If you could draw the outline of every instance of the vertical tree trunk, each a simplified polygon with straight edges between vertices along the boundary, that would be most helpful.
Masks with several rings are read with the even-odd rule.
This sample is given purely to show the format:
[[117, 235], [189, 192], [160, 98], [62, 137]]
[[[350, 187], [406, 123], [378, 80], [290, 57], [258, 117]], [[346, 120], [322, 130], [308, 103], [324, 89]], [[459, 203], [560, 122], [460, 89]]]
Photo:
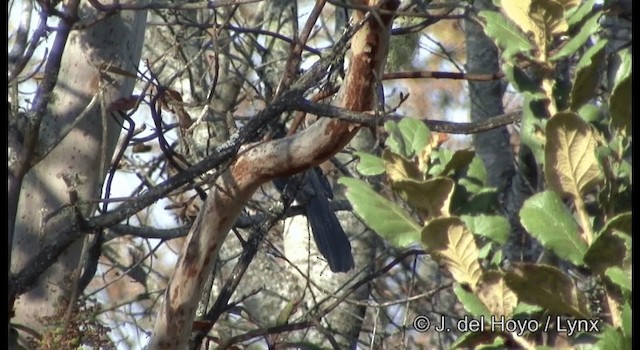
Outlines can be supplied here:
[[[71, 33], [64, 48], [60, 70], [56, 86], [51, 96], [49, 106], [40, 128], [37, 152], [42, 154], [51, 149], [25, 176], [21, 187], [16, 219], [11, 272], [17, 273], [33, 264], [32, 257], [48, 242], [54, 239], [58, 230], [74, 223], [75, 207], [84, 218], [92, 215], [96, 208], [95, 204], [87, 204], [83, 202], [100, 198], [102, 185], [118, 140], [121, 128], [100, 106], [107, 107], [118, 98], [132, 95], [135, 80], [123, 75], [111, 73], [119, 69], [135, 74], [140, 58], [146, 22], [146, 11], [123, 11], [106, 18], [85, 29], [76, 30]], [[79, 240], [68, 249], [55, 265], [51, 266], [41, 278], [37, 286], [25, 294], [19, 296], [15, 302], [15, 316], [12, 322], [24, 325], [37, 331], [44, 331], [45, 325], [40, 321], [42, 317], [55, 314], [58, 308], [67, 308], [67, 304], [81, 272], [83, 241]], [[97, 14], [88, 4], [79, 11], [81, 18], [93, 18]], [[73, 191], [77, 192], [78, 204], [74, 207], [62, 208], [70, 203]], [[98, 98], [97, 102], [78, 122], [77, 120], [94, 98]]]
[[[496, 129], [473, 135], [473, 142], [476, 153], [482, 160], [486, 168], [488, 185], [498, 188], [499, 196], [502, 200], [501, 204], [507, 215], [512, 227], [512, 233], [503, 248], [504, 257], [511, 261], [533, 261], [541, 251], [538, 243], [529, 236], [522, 228], [519, 222], [519, 211], [524, 201], [530, 194], [530, 187], [524, 175], [516, 170], [514, 156], [506, 127], [501, 127]], [[500, 68], [499, 63], [500, 56], [495, 45], [485, 34], [481, 26], [472, 19], [466, 19], [465, 28], [467, 61], [466, 66], [468, 73], [477, 74], [492, 74], [498, 72]], [[487, 82], [468, 82], [471, 106], [470, 110], [471, 120], [476, 121], [499, 115], [504, 113], [502, 101], [504, 90], [501, 82], [496, 80]], [[492, 7], [491, 2], [486, 0], [474, 1], [473, 10], [478, 11]], [[528, 150], [523, 144], [517, 158], [522, 163], [528, 154]]]
[[[514, 171], [513, 155], [509, 143], [509, 136], [505, 126], [489, 131], [473, 135], [473, 142], [476, 153], [482, 160], [486, 168], [488, 184], [500, 189], [504, 187], [507, 181]], [[494, 74], [500, 70], [498, 49], [491, 40], [485, 35], [482, 26], [472, 19], [467, 19], [464, 23], [466, 42], [466, 69], [469, 74]], [[502, 82], [498, 80], [484, 82], [474, 81], [468, 81], [470, 104], [470, 111], [471, 121], [479, 121], [504, 113], [502, 99], [504, 91]], [[485, 0], [474, 1], [474, 10], [480, 10], [488, 8], [492, 2]]]

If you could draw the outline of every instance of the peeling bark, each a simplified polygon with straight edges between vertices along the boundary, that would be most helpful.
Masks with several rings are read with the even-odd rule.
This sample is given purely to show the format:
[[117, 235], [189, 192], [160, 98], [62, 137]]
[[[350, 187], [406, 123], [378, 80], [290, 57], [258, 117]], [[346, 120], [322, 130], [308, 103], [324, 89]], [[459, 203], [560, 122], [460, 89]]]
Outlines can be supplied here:
[[[160, 309], [150, 344], [149, 349], [182, 349], [186, 347], [197, 305], [206, 278], [211, 272], [213, 263], [227, 234], [243, 207], [260, 185], [274, 178], [293, 174], [325, 161], [345, 146], [360, 128], [355, 124], [332, 119], [321, 119], [304, 131], [289, 137], [260, 144], [242, 154], [232, 166], [219, 177], [212, 189], [191, 230], [182, 249], [175, 271], [166, 290], [163, 305]], [[351, 65], [339, 96], [341, 106], [354, 111], [373, 110], [375, 79], [381, 75], [388, 49], [388, 42], [392, 17], [387, 14], [370, 17], [352, 39]], [[385, 1], [382, 7], [393, 10], [399, 5], [399, 1]], [[356, 12], [354, 16], [356, 22], [365, 17], [364, 13]]]

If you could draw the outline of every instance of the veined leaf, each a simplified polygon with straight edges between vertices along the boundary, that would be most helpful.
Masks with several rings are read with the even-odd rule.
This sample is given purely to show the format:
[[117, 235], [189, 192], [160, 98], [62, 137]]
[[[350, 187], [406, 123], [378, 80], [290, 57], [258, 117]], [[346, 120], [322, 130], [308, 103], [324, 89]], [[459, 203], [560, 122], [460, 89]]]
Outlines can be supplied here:
[[612, 218], [606, 222], [605, 226], [601, 229], [599, 234], [604, 234], [602, 233], [608, 232], [619, 231], [624, 233], [629, 236], [631, 235], [632, 223], [632, 212], [626, 212], [617, 215]]
[[600, 82], [600, 75], [599, 68], [605, 56], [604, 48], [607, 43], [607, 39], [600, 39], [597, 43], [588, 49], [582, 56], [576, 67], [576, 73], [571, 94], [570, 110], [577, 111], [584, 104], [594, 98], [597, 87]]
[[589, 125], [573, 112], [559, 112], [547, 123], [546, 130], [547, 143], [545, 145], [545, 176], [549, 185], [553, 190], [562, 195], [570, 195], [574, 198], [578, 198], [595, 186], [600, 180], [600, 171], [596, 155], [596, 140]]
[[414, 156], [419, 154], [430, 142], [430, 131], [423, 121], [413, 118], [404, 118], [398, 123], [398, 127], [404, 139], [408, 158], [412, 158]]
[[622, 83], [622, 81], [630, 77], [632, 68], [632, 59], [630, 50], [631, 49], [627, 48], [621, 51], [617, 54], [620, 56], [621, 62], [615, 76], [615, 85]]
[[532, 0], [530, 8], [530, 17], [537, 25], [540, 31], [544, 33], [544, 38], [546, 41], [542, 47], [546, 47], [546, 43], [550, 41], [552, 36], [564, 33], [569, 29], [564, 17], [564, 6], [555, 0]]
[[594, 345], [595, 349], [632, 350], [632, 342], [630, 337], [628, 338], [623, 335], [621, 330], [616, 328], [607, 326], [602, 332], [599, 336], [600, 339]]
[[544, 36], [542, 31], [532, 18], [530, 12], [533, 1], [531, 0], [521, 0], [519, 1], [501, 1], [501, 9], [509, 19], [519, 27], [522, 32], [528, 35], [533, 34], [535, 42], [537, 47], [540, 48], [540, 44], [537, 39]]
[[614, 283], [620, 287], [628, 291], [632, 291], [632, 278], [630, 272], [628, 272], [619, 267], [615, 266], [609, 268], [605, 271], [605, 275]]
[[385, 142], [385, 143], [389, 150], [395, 153], [406, 157], [408, 156], [407, 147], [405, 144], [401, 131], [398, 126], [398, 124], [393, 121], [387, 121], [384, 125], [385, 131], [389, 134]]
[[536, 162], [544, 165], [544, 146], [546, 139], [544, 131], [544, 127], [548, 119], [547, 113], [544, 104], [541, 100], [525, 94], [523, 104], [523, 110], [521, 132], [521, 141], [529, 147], [535, 158]]
[[385, 171], [383, 159], [377, 156], [364, 152], [355, 152], [355, 154], [359, 159], [358, 163], [356, 168], [359, 173], [364, 176], [373, 176], [382, 174]]
[[487, 307], [478, 297], [475, 293], [468, 291], [463, 288], [458, 284], [456, 284], [453, 289], [454, 292], [462, 304], [465, 310], [476, 318], [484, 317], [485, 319], [489, 319], [491, 313]]
[[506, 284], [503, 273], [496, 271], [486, 271], [482, 276], [477, 290], [477, 294], [479, 298], [487, 307], [490, 313], [495, 316], [509, 318], [511, 317], [518, 303], [518, 297]]
[[393, 183], [394, 190], [401, 191], [406, 197], [408, 203], [412, 206], [420, 209], [426, 212], [431, 218], [440, 217], [446, 217], [450, 216], [450, 205], [455, 183], [451, 178], [438, 177], [423, 181], [407, 180], [397, 181]]
[[498, 46], [502, 49], [502, 56], [504, 59], [508, 59], [519, 53], [523, 53], [529, 55], [533, 47], [526, 35], [518, 28], [508, 20], [505, 16], [498, 12], [492, 11], [480, 11], [478, 15], [484, 22], [484, 29], [487, 35], [496, 42]]
[[486, 187], [478, 192], [461, 200], [465, 202], [459, 202], [455, 203], [457, 198], [456, 193], [454, 193], [453, 202], [454, 200], [456, 210], [462, 213], [469, 214], [483, 213], [488, 214], [492, 213], [499, 209], [498, 196], [497, 189], [493, 187]]
[[586, 299], [582, 293], [574, 284], [572, 279], [561, 271], [554, 267], [546, 265], [521, 263], [514, 263], [512, 269], [506, 273], [505, 279], [508, 285], [517, 295], [519, 299], [527, 303], [538, 305], [548, 310], [551, 314], [555, 314], [559, 315], [566, 314], [579, 318], [588, 318], [589, 314], [587, 307]]
[[559, 197], [554, 192], [548, 191], [537, 194], [526, 200], [520, 212], [520, 220], [524, 228], [547, 248], [551, 250], [560, 257], [568, 260], [577, 265], [583, 264], [583, 257], [587, 249], [587, 244], [580, 238], [579, 231], [579, 227], [572, 215], [564, 205]]
[[528, 76], [526, 72], [519, 67], [515, 66], [511, 63], [507, 62], [502, 65], [502, 69], [507, 79], [513, 86], [517, 90], [525, 94], [529, 94], [532, 98], [536, 99], [540, 99], [546, 96], [543, 90], [540, 85], [536, 83]]
[[590, 267], [595, 275], [598, 275], [604, 272], [608, 267], [622, 266], [627, 253], [624, 237], [607, 232], [598, 236], [590, 246], [585, 254], [584, 259], [585, 263]]
[[600, 12], [591, 17], [581, 28], [581, 30], [575, 35], [554, 55], [550, 59], [551, 61], [555, 61], [569, 56], [573, 54], [584, 45], [591, 36], [600, 29], [599, 20], [601, 16]]
[[471, 193], [477, 193], [484, 189], [486, 184], [487, 179], [486, 170], [483, 163], [479, 157], [474, 157], [470, 164], [465, 177], [461, 178], [458, 183], [466, 187], [467, 191]]
[[355, 212], [368, 226], [382, 237], [395, 246], [404, 248], [416, 243], [420, 242], [421, 232], [421, 227], [399, 206], [383, 197], [374, 191], [369, 184], [357, 179], [352, 178], [342, 177], [337, 181], [346, 187], [346, 197], [350, 202]]
[[592, 104], [584, 104], [578, 111], [578, 113], [583, 120], [589, 123], [594, 123], [599, 121], [603, 118], [603, 114], [600, 108]]
[[568, 12], [567, 21], [569, 28], [571, 28], [576, 25], [580, 23], [584, 18], [590, 14], [593, 9], [594, 3], [595, 5], [595, 0], [587, 0], [578, 7]]
[[461, 218], [467, 226], [474, 234], [486, 237], [502, 245], [505, 243], [510, 232], [510, 225], [508, 221], [504, 216], [492, 215], [478, 215], [474, 216], [466, 215], [462, 215]]
[[453, 155], [446, 163], [443, 169], [440, 174], [442, 176], [448, 175], [450, 173], [461, 170], [468, 166], [472, 161], [475, 155], [475, 152], [471, 150], [466, 150], [458, 150], [454, 151]]
[[399, 181], [411, 179], [414, 180], [422, 180], [422, 175], [416, 165], [404, 157], [393, 152], [388, 149], [384, 149], [382, 156], [384, 162], [384, 168], [392, 183]]
[[478, 259], [478, 249], [474, 239], [473, 235], [459, 218], [455, 217], [449, 217], [447, 218], [436, 218], [429, 222], [422, 230], [422, 241], [425, 247], [440, 264], [444, 265], [458, 283], [466, 284], [474, 291], [482, 272]]
[[585, 263], [590, 267], [594, 274], [599, 275], [603, 273], [607, 268], [617, 266], [624, 266], [626, 260], [630, 259], [631, 255], [631, 213], [623, 213], [609, 220], [589, 247], [584, 257]]
[[619, 53], [621, 59], [621, 63], [618, 69], [615, 80], [616, 82], [609, 99], [609, 109], [613, 125], [622, 131], [624, 135], [630, 135], [631, 127], [631, 107], [632, 103], [631, 90], [631, 54], [629, 49], [625, 49]]

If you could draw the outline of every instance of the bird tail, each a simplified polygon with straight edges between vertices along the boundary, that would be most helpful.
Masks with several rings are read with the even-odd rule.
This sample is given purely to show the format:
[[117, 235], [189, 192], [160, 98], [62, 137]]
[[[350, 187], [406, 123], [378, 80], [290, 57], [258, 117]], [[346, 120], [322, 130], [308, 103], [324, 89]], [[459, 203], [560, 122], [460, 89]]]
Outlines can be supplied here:
[[327, 260], [331, 271], [336, 272], [346, 272], [354, 267], [354, 262], [350, 242], [343, 229], [335, 213], [331, 208], [317, 173], [313, 170], [307, 172], [308, 181], [315, 191], [315, 195], [309, 197], [306, 207], [306, 215], [312, 230], [315, 241], [319, 251]]

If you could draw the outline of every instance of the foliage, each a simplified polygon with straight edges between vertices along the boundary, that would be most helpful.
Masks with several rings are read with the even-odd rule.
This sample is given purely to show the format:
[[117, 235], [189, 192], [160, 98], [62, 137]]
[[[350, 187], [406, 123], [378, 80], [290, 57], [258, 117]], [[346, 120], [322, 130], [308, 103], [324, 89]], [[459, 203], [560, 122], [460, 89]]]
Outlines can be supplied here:
[[[279, 200], [267, 185], [252, 199], [216, 259], [215, 280], [208, 281], [192, 334], [222, 348], [267, 346], [344, 347], [334, 330], [351, 334], [373, 330], [371, 348], [412, 347], [431, 335], [407, 343], [402, 317], [426, 312], [456, 316], [465, 311], [469, 320], [511, 319], [531, 328], [548, 320], [554, 330], [570, 321], [600, 319], [597, 332], [584, 332], [578, 337], [560, 337], [572, 346], [584, 341], [592, 348], [628, 348], [632, 337], [631, 274], [631, 49], [610, 50], [601, 21], [617, 11], [594, 0], [494, 0], [500, 11], [483, 11], [478, 16], [485, 30], [501, 49], [501, 68], [507, 82], [524, 99], [521, 137], [543, 170], [545, 184], [521, 207], [518, 223], [547, 250], [539, 262], [504, 261], [504, 248], [515, 228], [502, 209], [503, 189], [487, 187], [487, 170], [472, 149], [448, 150], [420, 119], [409, 118], [385, 124], [386, 148], [377, 154], [347, 150], [346, 157], [356, 154], [358, 172], [369, 179], [341, 178], [354, 211], [389, 244], [384, 247], [366, 233], [352, 238], [357, 258], [369, 259], [348, 274], [317, 273], [324, 261], [306, 256], [310, 269], [289, 268], [291, 250], [282, 252], [281, 232], [270, 206]], [[125, 136], [113, 163], [101, 144], [99, 155], [84, 154], [75, 161], [87, 164], [91, 157], [112, 168], [106, 180], [94, 175], [64, 178], [60, 206], [28, 201], [37, 215], [28, 218], [42, 226], [37, 238], [48, 250], [21, 252], [39, 258], [67, 252], [84, 262], [71, 281], [57, 282], [41, 278], [46, 288], [72, 286], [73, 302], [46, 300], [57, 312], [25, 324], [12, 320], [11, 330], [34, 338], [33, 349], [142, 347], [151, 329], [183, 242], [213, 181], [234, 159], [229, 145], [251, 151], [253, 142], [270, 137], [273, 124], [305, 119], [302, 111], [276, 96], [287, 95], [287, 79], [308, 75], [310, 66], [338, 52], [334, 43], [346, 41], [345, 31], [327, 25], [341, 8], [338, 2], [328, 2], [317, 19], [305, 7], [325, 2], [250, 1], [245, 4], [227, 3], [117, 1], [94, 11], [74, 13], [77, 2], [55, 2], [43, 7], [27, 1], [22, 17], [12, 10], [10, 20], [24, 18], [18, 26], [9, 30], [9, 132], [14, 144], [40, 143], [34, 115], [45, 116], [42, 123], [61, 127], [63, 135], [111, 123]], [[80, 76], [75, 68], [87, 64], [95, 67], [100, 87], [76, 113], [63, 114], [74, 122], [62, 123], [36, 102], [48, 95], [50, 105], [63, 100], [59, 88], [75, 94], [87, 89], [75, 89], [56, 77], [62, 53], [78, 42], [60, 40], [66, 31], [97, 34], [100, 24], [122, 12], [138, 13], [144, 8], [150, 10], [143, 59], [124, 69], [109, 58], [103, 62], [86, 60], [95, 48], [81, 40], [80, 61], [62, 76]], [[394, 21], [394, 33], [386, 67], [388, 74], [412, 68], [463, 71], [460, 60], [463, 49], [460, 20], [470, 14], [468, 1], [408, 1]], [[442, 115], [463, 88], [467, 74], [448, 72], [406, 72], [439, 79], [387, 80], [390, 74], [375, 77], [385, 84], [376, 100], [396, 113]], [[485, 349], [548, 348], [556, 345], [539, 341], [540, 331], [498, 332], [487, 327], [484, 331], [437, 335], [456, 347]], [[319, 101], [341, 83], [343, 61], [336, 60], [301, 94], [309, 101]], [[136, 78], [137, 89], [112, 102], [102, 91], [109, 86], [119, 86], [118, 77]], [[100, 110], [104, 119], [85, 129], [77, 124], [90, 109]], [[76, 189], [92, 178], [100, 180], [94, 195], [77, 197]], [[83, 252], [63, 245], [96, 236], [91, 248]], [[268, 230], [267, 244], [254, 245], [259, 254], [250, 266], [245, 258], [255, 242], [262, 242]], [[60, 215], [70, 213], [74, 220], [65, 229], [55, 225]], [[47, 235], [46, 223], [67, 237], [65, 243]], [[18, 273], [53, 265], [36, 259]], [[377, 252], [375, 260], [358, 248], [362, 241]], [[99, 205], [98, 212], [81, 215], [73, 209]], [[60, 140], [56, 138], [39, 153], [33, 153], [39, 160]], [[620, 64], [613, 70], [602, 69], [616, 58]], [[569, 72], [570, 84], [560, 81], [561, 72]], [[260, 130], [244, 127], [261, 119]], [[10, 148], [10, 173], [17, 153]], [[429, 254], [416, 265], [405, 261]], [[46, 182], [62, 178], [47, 171]], [[57, 165], [71, 172], [74, 162]], [[381, 188], [378, 179], [387, 179], [389, 188]], [[395, 248], [408, 249], [399, 259]], [[445, 274], [430, 269], [436, 262]], [[106, 39], [104, 45], [127, 41]], [[48, 126], [41, 129], [40, 136], [49, 135]], [[101, 5], [92, 1], [84, 9]], [[21, 193], [32, 195], [26, 186]]]
[[[500, 249], [511, 229], [502, 211], [475, 203], [487, 191], [481, 163], [470, 150], [451, 151], [438, 147], [433, 135], [420, 121], [409, 119], [384, 124], [388, 137], [382, 157], [360, 152], [362, 176], [384, 175], [400, 204], [395, 204], [376, 192], [366, 190], [364, 181], [342, 179], [355, 212], [375, 231], [388, 219], [378, 214], [381, 208], [367, 203], [384, 203], [382, 207], [402, 219], [407, 227], [407, 216], [422, 228], [420, 238], [403, 230], [394, 231], [387, 226], [380, 235], [396, 246], [421, 245], [452, 277], [456, 284], [454, 290], [459, 301], [470, 315], [490, 324], [489, 318], [504, 317], [544, 325], [547, 320], [555, 320], [551, 327], [561, 334], [563, 322], [598, 320], [598, 327], [591, 329], [595, 348], [630, 348], [631, 246], [630, 206], [625, 192], [631, 189], [630, 154], [630, 50], [624, 49], [610, 56], [605, 55], [606, 39], [600, 36], [603, 10], [594, 8], [594, 1], [527, 0], [498, 2], [500, 11], [483, 11], [479, 14], [486, 32], [502, 51], [502, 68], [509, 83], [524, 96], [522, 139], [532, 150], [545, 175], [545, 187], [526, 201], [520, 211], [520, 224], [558, 260], [546, 258], [539, 262], [501, 262]], [[526, 348], [552, 344], [537, 343], [535, 336], [540, 329], [530, 329], [518, 335], [486, 327], [482, 335], [466, 333], [456, 342], [456, 347], [501, 348], [504, 344], [515, 342]], [[571, 83], [570, 102], [566, 108], [559, 103], [562, 93], [556, 90], [556, 71], [558, 62], [578, 57]], [[612, 59], [617, 55], [621, 62], [613, 79], [613, 88], [607, 96], [600, 93], [602, 64]], [[602, 314], [598, 303], [605, 304], [611, 315]], [[588, 272], [575, 278], [574, 269]], [[586, 288], [590, 280], [596, 287]], [[560, 39], [570, 33], [570, 39]]]

